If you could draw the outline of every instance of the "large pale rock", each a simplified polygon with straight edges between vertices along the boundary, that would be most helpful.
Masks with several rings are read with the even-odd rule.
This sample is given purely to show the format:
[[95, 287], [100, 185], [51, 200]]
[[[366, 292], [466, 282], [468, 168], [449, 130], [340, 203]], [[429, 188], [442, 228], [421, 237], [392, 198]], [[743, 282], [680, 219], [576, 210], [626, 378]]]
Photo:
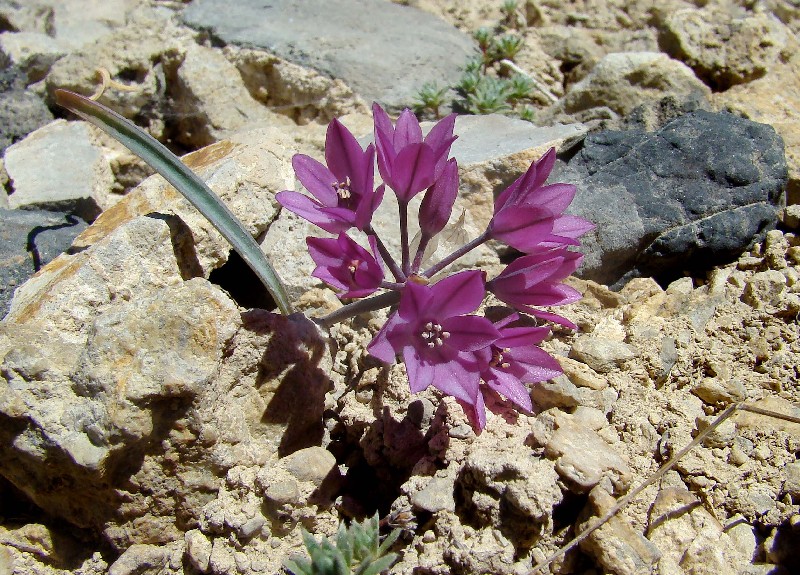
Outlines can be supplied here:
[[681, 60], [691, 67], [701, 79], [717, 90], [722, 90], [764, 76], [772, 65], [777, 62], [783, 53], [797, 48], [791, 46], [791, 32], [774, 16], [767, 14], [756, 14], [740, 17], [734, 17], [717, 8], [678, 10], [667, 18], [663, 38], [663, 49], [672, 56]]
[[264, 49], [297, 64], [314, 69], [330, 77], [340, 79], [368, 101], [375, 100], [395, 110], [411, 104], [416, 93], [425, 82], [435, 81], [453, 84], [458, 80], [463, 63], [472, 53], [474, 44], [470, 37], [436, 18], [417, 10], [382, 0], [366, 3], [349, 0], [314, 0], [301, 5], [285, 0], [265, 4], [254, 0], [243, 0], [233, 3], [222, 0], [195, 0], [183, 11], [183, 18], [190, 26], [211, 30], [214, 35], [227, 43]]
[[54, 62], [67, 53], [67, 47], [50, 36], [45, 34], [34, 32], [3, 32], [0, 36], [0, 60], [5, 60], [6, 64], [15, 65], [25, 72], [28, 84], [37, 82], [45, 76]]
[[359, 97], [340, 79], [333, 79], [314, 70], [293, 63], [265, 51], [231, 46], [227, 46], [224, 50], [225, 56], [236, 65], [244, 83], [252, 97], [275, 112], [288, 116], [300, 124], [306, 124], [312, 121], [327, 123], [335, 117], [340, 117], [355, 112], [369, 114], [367, 103]]
[[[580, 545], [581, 549], [592, 556], [606, 571], [620, 575], [648, 575], [661, 557], [660, 549], [631, 526], [618, 517], [612, 517], [609, 521], [589, 535]], [[604, 514], [615, 502], [614, 498], [599, 485], [590, 492], [588, 509], [592, 509], [594, 515], [599, 516]], [[589, 522], [584, 522], [580, 527], [585, 528]]]
[[710, 90], [697, 78], [692, 70], [684, 64], [664, 54], [655, 52], [627, 52], [608, 54], [600, 60], [588, 75], [568, 90], [562, 101], [553, 108], [571, 114], [598, 107], [606, 107], [618, 114], [625, 115], [641, 104], [656, 101], [667, 95], [710, 97]]
[[95, 142], [89, 125], [83, 122], [67, 122], [63, 120], [58, 120], [34, 132], [20, 142], [9, 147], [5, 154], [5, 165], [13, 192], [8, 199], [11, 208], [34, 208], [56, 211], [71, 211], [89, 221], [94, 220], [109, 203], [106, 197], [115, 180], [109, 164], [100, 147]]
[[[183, 27], [174, 24], [170, 12], [143, 8], [131, 13], [126, 25], [115, 30], [113, 34], [103, 35], [90, 45], [77, 49], [54, 63], [44, 82], [49, 102], [54, 105], [54, 90], [61, 88], [87, 95], [95, 92], [100, 83], [99, 69], [105, 69], [112, 79], [129, 86], [130, 90], [107, 90], [99, 101], [127, 118], [136, 118], [138, 124], [145, 123], [149, 132], [157, 137], [164, 136], [165, 124], [161, 107], [165, 85], [165, 65], [170, 62], [169, 56], [183, 53], [187, 46], [194, 44], [192, 34]], [[80, 14], [82, 10], [76, 9], [76, 14]]]
[[598, 435], [599, 431], [608, 425], [601, 411], [589, 408], [583, 408], [572, 415], [551, 409], [539, 415], [533, 429], [533, 439], [536, 444], [544, 447], [546, 455], [555, 461], [555, 469], [573, 491], [584, 493], [590, 491], [605, 477], [616, 483], [625, 484], [631, 480], [631, 469], [615, 447]]
[[176, 140], [192, 148], [199, 148], [220, 140], [238, 130], [261, 123], [270, 123], [289, 127], [293, 123], [285, 117], [274, 113], [254, 99], [247, 90], [240, 74], [235, 66], [226, 59], [220, 51], [202, 46], [190, 45], [174, 73], [172, 92], [174, 103], [174, 112], [178, 115]]

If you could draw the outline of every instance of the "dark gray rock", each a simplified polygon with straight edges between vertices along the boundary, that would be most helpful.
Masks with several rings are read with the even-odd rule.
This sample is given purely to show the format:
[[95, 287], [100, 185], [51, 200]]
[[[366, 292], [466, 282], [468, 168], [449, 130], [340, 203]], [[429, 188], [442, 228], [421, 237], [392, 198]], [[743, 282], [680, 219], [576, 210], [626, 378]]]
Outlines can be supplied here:
[[700, 110], [677, 118], [655, 132], [633, 131], [604, 131], [588, 136], [579, 151], [550, 179], [575, 183], [580, 190], [569, 210], [594, 222], [598, 228], [584, 239], [582, 251], [587, 255], [580, 276], [617, 287], [633, 277], [651, 276], [664, 283], [682, 276], [684, 272], [701, 273], [715, 265], [734, 259], [758, 237], [777, 223], [778, 208], [787, 180], [787, 169], [782, 140], [770, 126], [749, 121], [727, 113], [713, 113]]
[[42, 267], [69, 248], [75, 237], [88, 226], [86, 222], [75, 216], [50, 211], [4, 210], [0, 209], [0, 319], [6, 315], [15, 289]]
[[437, 81], [442, 86], [455, 84], [467, 59], [477, 50], [471, 38], [433, 15], [383, 0], [307, 0], [303, 2], [288, 0], [194, 0], [183, 12], [184, 21], [190, 26], [206, 30], [225, 43], [263, 49], [290, 61], [342, 80], [369, 102], [374, 100], [393, 110], [411, 105], [415, 95], [425, 82]]
[[0, 156], [8, 146], [20, 140], [33, 131], [53, 120], [53, 116], [42, 100], [31, 92], [25, 89], [25, 73], [14, 67], [0, 69]]

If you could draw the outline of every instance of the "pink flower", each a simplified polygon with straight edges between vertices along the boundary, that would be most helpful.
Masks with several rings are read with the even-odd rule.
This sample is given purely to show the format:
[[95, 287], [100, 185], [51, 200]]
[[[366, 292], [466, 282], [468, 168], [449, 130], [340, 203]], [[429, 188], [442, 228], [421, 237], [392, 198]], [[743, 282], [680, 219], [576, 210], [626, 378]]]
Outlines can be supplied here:
[[579, 217], [562, 214], [576, 195], [576, 187], [570, 184], [558, 183], [543, 185], [553, 168], [556, 158], [555, 149], [551, 148], [520, 177], [496, 198], [494, 208], [494, 216], [489, 225], [491, 237], [500, 240], [521, 251], [529, 253], [542, 246], [569, 245], [578, 245], [576, 238], [592, 229], [594, 225]]
[[485, 295], [483, 273], [476, 271], [466, 271], [448, 277], [430, 286], [408, 282], [403, 289], [398, 309], [376, 335], [368, 347], [369, 353], [385, 362], [392, 363], [398, 353], [403, 356], [412, 392], [419, 392], [431, 385], [469, 405], [474, 405], [479, 395], [479, 368], [476, 353], [486, 348], [500, 337], [500, 333], [488, 319], [482, 317], [463, 315], [477, 310]]
[[[353, 298], [364, 297], [374, 292], [380, 285], [384, 276], [382, 268], [374, 256], [342, 232], [336, 239], [330, 238], [314, 238], [310, 237], [306, 239], [310, 255], [317, 266], [311, 275], [344, 292], [337, 295], [341, 298]], [[373, 253], [376, 252], [375, 240], [371, 235], [370, 242]]]
[[438, 178], [444, 168], [452, 143], [456, 138], [453, 134], [456, 114], [451, 114], [438, 122], [423, 140], [420, 124], [412, 112], [406, 108], [398, 118], [395, 128], [384, 110], [376, 103], [373, 107], [375, 134], [379, 170], [384, 181], [397, 195], [401, 201], [407, 202], [418, 193], [432, 185]]
[[292, 162], [297, 178], [313, 198], [294, 191], [284, 191], [276, 194], [277, 201], [284, 207], [330, 233], [339, 233], [354, 227], [362, 231], [369, 226], [373, 214], [383, 198], [383, 186], [373, 191], [375, 149], [371, 144], [364, 152], [353, 135], [335, 118], [328, 126], [325, 150], [327, 166], [308, 156], [300, 154], [294, 156]]
[[518, 258], [510, 264], [495, 278], [487, 283], [487, 289], [495, 294], [497, 298], [519, 310], [549, 321], [553, 321], [574, 329], [578, 328], [563, 317], [536, 309], [530, 306], [554, 306], [568, 304], [580, 299], [581, 295], [578, 291], [560, 282], [577, 269], [582, 259], [582, 255], [563, 247], [540, 251]]

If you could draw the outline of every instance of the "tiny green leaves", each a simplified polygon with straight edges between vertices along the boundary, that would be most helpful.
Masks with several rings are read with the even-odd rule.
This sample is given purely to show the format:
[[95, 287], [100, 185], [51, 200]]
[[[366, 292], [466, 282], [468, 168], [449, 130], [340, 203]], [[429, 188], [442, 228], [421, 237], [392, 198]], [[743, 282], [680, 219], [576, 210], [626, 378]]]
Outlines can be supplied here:
[[378, 575], [392, 566], [397, 559], [397, 554], [387, 552], [400, 535], [400, 529], [395, 529], [380, 543], [380, 525], [377, 514], [361, 522], [353, 522], [348, 529], [342, 521], [339, 526], [334, 543], [323, 537], [319, 542], [303, 528], [301, 531], [304, 543], [311, 560], [296, 556], [284, 562], [285, 569], [295, 575]]
[[154, 169], [182, 194], [219, 232], [257, 275], [272, 296], [282, 313], [289, 315], [293, 311], [282, 282], [254, 239], [241, 223], [213, 191], [175, 155], [159, 142], [119, 114], [92, 100], [69, 91], [58, 89], [56, 93], [56, 102], [103, 130], [124, 145]]

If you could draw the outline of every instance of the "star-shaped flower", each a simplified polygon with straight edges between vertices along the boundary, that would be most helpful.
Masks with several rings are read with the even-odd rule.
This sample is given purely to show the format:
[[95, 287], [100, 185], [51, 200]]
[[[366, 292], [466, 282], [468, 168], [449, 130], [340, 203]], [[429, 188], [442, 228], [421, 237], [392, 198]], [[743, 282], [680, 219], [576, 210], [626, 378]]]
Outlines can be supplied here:
[[299, 181], [314, 198], [294, 191], [284, 191], [276, 194], [277, 201], [284, 207], [330, 233], [339, 233], [354, 227], [362, 231], [369, 226], [373, 214], [381, 202], [383, 195], [383, 185], [373, 191], [375, 146], [370, 145], [363, 151], [355, 138], [336, 118], [329, 125], [326, 136], [325, 154], [327, 166], [306, 155], [297, 154], [293, 157], [292, 164]]

